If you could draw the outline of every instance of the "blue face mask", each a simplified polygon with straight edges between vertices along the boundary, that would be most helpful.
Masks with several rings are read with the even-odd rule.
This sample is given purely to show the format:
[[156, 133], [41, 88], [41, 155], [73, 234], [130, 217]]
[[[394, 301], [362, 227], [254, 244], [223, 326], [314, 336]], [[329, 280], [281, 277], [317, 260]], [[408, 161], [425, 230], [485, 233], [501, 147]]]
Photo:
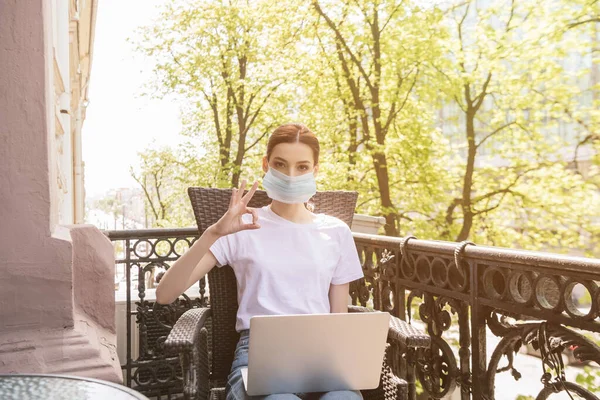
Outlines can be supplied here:
[[263, 179], [263, 185], [269, 197], [274, 200], [289, 204], [306, 203], [316, 192], [316, 184], [313, 172], [307, 173], [299, 176], [291, 177], [271, 168], [270, 167]]

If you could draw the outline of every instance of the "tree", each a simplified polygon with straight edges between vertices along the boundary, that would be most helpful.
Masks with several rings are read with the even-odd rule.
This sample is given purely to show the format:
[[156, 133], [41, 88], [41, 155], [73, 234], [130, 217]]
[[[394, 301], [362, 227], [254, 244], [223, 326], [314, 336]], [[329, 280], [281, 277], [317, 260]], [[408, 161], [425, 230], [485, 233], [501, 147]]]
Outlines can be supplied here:
[[142, 189], [145, 197], [146, 213], [149, 226], [158, 227], [178, 227], [191, 226], [195, 223], [186, 194], [187, 186], [212, 186], [217, 179], [215, 175], [211, 176], [207, 167], [197, 152], [184, 146], [178, 150], [167, 147], [159, 148], [149, 147], [139, 154], [139, 166], [131, 169], [130, 173]]
[[[567, 194], [584, 198], [592, 193], [591, 188], [572, 174], [561, 161], [560, 150], [566, 143], [555, 135], [557, 123], [554, 107], [547, 97], [564, 98], [571, 95], [573, 88], [562, 78], [567, 74], [559, 61], [564, 58], [560, 43], [560, 20], [548, 9], [527, 2], [505, 1], [489, 2], [483, 6], [475, 1], [467, 1], [446, 10], [446, 18], [451, 27], [452, 34], [445, 43], [445, 55], [433, 65], [439, 75], [441, 88], [446, 97], [446, 108], [458, 110], [452, 118], [441, 121], [449, 132], [454, 128], [464, 139], [457, 141], [466, 149], [461, 180], [457, 184], [457, 195], [450, 202], [446, 211], [446, 227], [442, 237], [459, 241], [476, 238], [481, 241], [510, 246], [523, 243], [538, 247], [551, 236], [558, 239], [557, 230], [576, 241], [581, 230], [589, 227], [580, 209], [564, 199]], [[566, 224], [569, 229], [547, 228]], [[545, 194], [553, 192], [558, 198], [551, 198]], [[573, 220], [584, 223], [580, 227]]]
[[580, 89], [575, 96], [564, 98], [549, 98], [557, 107], [563, 110], [565, 121], [573, 126], [576, 133], [575, 140], [576, 144], [573, 156], [573, 166], [586, 180], [600, 189], [600, 20], [600, 3], [596, 0], [576, 0], [572, 2], [563, 2], [563, 6], [559, 11], [563, 21], [562, 38], [569, 56], [577, 60], [580, 65], [579, 73], [573, 77], [573, 85]]
[[[345, 153], [350, 174], [348, 180], [350, 185], [358, 185], [366, 180], [375, 184], [372, 188], [376, 195], [368, 201], [378, 199], [380, 204], [378, 209], [386, 218], [385, 230], [388, 235], [397, 236], [400, 231], [400, 219], [409, 219], [410, 208], [401, 212], [398, 207], [401, 201], [393, 187], [408, 180], [401, 177], [407, 171], [398, 165], [411, 165], [416, 159], [416, 154], [410, 152], [426, 141], [432, 145], [421, 149], [420, 155], [424, 160], [434, 153], [435, 134], [427, 122], [425, 104], [418, 101], [416, 89], [424, 68], [430, 57], [435, 56], [438, 13], [413, 7], [409, 2], [381, 1], [348, 1], [328, 2], [313, 1], [312, 5], [320, 21], [316, 28], [315, 38], [332, 73], [330, 78], [334, 85], [339, 108], [343, 110], [341, 123], [347, 134]], [[417, 174], [412, 182], [427, 182], [432, 175], [430, 169], [425, 169], [423, 174]], [[360, 161], [365, 153], [370, 158], [371, 168]], [[359, 176], [358, 182], [352, 176]]]
[[567, 24], [567, 29], [579, 28], [583, 25], [595, 25], [600, 24], [600, 3], [596, 0], [569, 0], [563, 10], [567, 11], [567, 15], [571, 16], [571, 17]]
[[[189, 143], [176, 150], [151, 149], [141, 156], [142, 168], [134, 173], [146, 193], [150, 212], [161, 226], [180, 226], [192, 223], [184, 190], [191, 185], [236, 186], [241, 175], [253, 179], [252, 171], [259, 172], [265, 137], [278, 125], [291, 119], [303, 121], [318, 134], [323, 148], [319, 177], [319, 188], [359, 190], [358, 212], [386, 216], [386, 234], [461, 241], [469, 239], [482, 244], [567, 251], [571, 248], [593, 248], [600, 234], [593, 220], [599, 195], [598, 128], [600, 119], [597, 86], [582, 84], [581, 76], [594, 73], [598, 59], [597, 25], [593, 20], [598, 5], [596, 0], [550, 0], [547, 7], [515, 0], [457, 1], [444, 8], [389, 0], [312, 0], [298, 6], [266, 0], [249, 3], [190, 0], [184, 5], [172, 1], [155, 25], [146, 28], [138, 47], [154, 60], [156, 94], [173, 96], [184, 105], [184, 133]], [[592, 148], [592, 167], [583, 169], [579, 150]], [[572, 55], [593, 59], [582, 66], [571, 60]]]
[[295, 59], [296, 43], [303, 26], [302, 9], [286, 4], [260, 0], [251, 2], [233, 1], [228, 2], [196, 0], [183, 3], [172, 0], [164, 9], [155, 24], [143, 29], [143, 37], [137, 48], [154, 59], [156, 76], [154, 87], [162, 95], [171, 94], [187, 103], [185, 123], [187, 135], [200, 137], [208, 154], [216, 153], [220, 176], [219, 185], [238, 185], [244, 162], [253, 157], [252, 151], [285, 117], [294, 93], [290, 84], [299, 69]]

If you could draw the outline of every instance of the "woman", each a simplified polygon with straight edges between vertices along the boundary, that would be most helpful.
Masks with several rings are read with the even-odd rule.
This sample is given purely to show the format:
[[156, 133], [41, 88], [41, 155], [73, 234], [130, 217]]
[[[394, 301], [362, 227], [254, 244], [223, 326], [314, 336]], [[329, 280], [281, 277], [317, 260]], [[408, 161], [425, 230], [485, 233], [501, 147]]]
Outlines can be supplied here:
[[[346, 313], [350, 282], [363, 277], [362, 270], [351, 233], [347, 225], [336, 218], [322, 214], [316, 215], [306, 208], [305, 204], [316, 192], [315, 177], [317, 173], [320, 148], [317, 137], [305, 126], [298, 124], [286, 124], [277, 128], [271, 135], [262, 164], [264, 173], [263, 185], [272, 201], [270, 205], [257, 210], [246, 207], [259, 185], [256, 181], [244, 197], [245, 181], [233, 192], [228, 210], [219, 221], [207, 229], [188, 251], [164, 274], [156, 291], [157, 302], [168, 305], [188, 288], [204, 276], [215, 266], [231, 265], [237, 278], [239, 310], [237, 314], [236, 329], [240, 335], [227, 385], [227, 400], [251, 399], [245, 392], [240, 369], [248, 364], [249, 322], [251, 317], [257, 315], [336, 313]], [[326, 400], [339, 399], [361, 399], [361, 392], [347, 391], [302, 395], [269, 395], [267, 399], [295, 399], [308, 397]]]

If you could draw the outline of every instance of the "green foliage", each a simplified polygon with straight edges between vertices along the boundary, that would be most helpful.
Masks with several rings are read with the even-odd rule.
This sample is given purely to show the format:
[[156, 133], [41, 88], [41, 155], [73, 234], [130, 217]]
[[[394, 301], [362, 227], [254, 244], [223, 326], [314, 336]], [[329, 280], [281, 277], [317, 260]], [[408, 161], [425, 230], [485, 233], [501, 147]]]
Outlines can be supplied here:
[[547, 0], [544, 8], [531, 2], [488, 1], [457, 1], [449, 6], [424, 6], [418, 1], [330, 0], [292, 3], [260, 0], [251, 3], [190, 0], [185, 2], [171, 1], [155, 24], [144, 28], [136, 46], [153, 59], [156, 78], [150, 85], [154, 94], [173, 96], [183, 105], [185, 134], [190, 142], [179, 149], [150, 149], [140, 155], [140, 168], [133, 173], [146, 190], [148, 205], [158, 226], [191, 225], [185, 190], [189, 185], [235, 186], [240, 176], [260, 180], [260, 164], [268, 135], [281, 122], [302, 121], [320, 136], [323, 151], [318, 179], [320, 189], [347, 189], [360, 191], [358, 212], [386, 216], [386, 233], [397, 235], [413, 234], [425, 239], [472, 240], [482, 244], [566, 252], [572, 249], [588, 249], [587, 255], [600, 256], [599, 200], [600, 186], [600, 85], [591, 79], [600, 59], [596, 50], [598, 3], [591, 0]]
[[161, 96], [172, 96], [184, 103], [184, 134], [199, 140], [213, 162], [218, 165], [219, 183], [236, 185], [247, 158], [256, 158], [258, 145], [286, 114], [289, 103], [293, 101], [294, 89], [290, 84], [301, 70], [296, 61], [296, 46], [302, 27], [302, 9], [283, 3], [260, 0], [248, 2], [193, 1], [183, 2], [172, 0], [162, 10], [160, 17], [154, 24], [141, 30], [141, 38], [137, 43], [138, 49], [154, 60], [155, 79], [151, 86], [152, 92]]
[[600, 368], [596, 367], [592, 367], [586, 366], [583, 372], [578, 374], [576, 378], [577, 383], [591, 392], [596, 393], [600, 392]]
[[139, 154], [139, 167], [131, 170], [131, 174], [143, 190], [146, 205], [145, 209], [151, 226], [160, 227], [172, 227], [193, 226], [194, 219], [189, 206], [189, 200], [187, 196], [186, 188], [190, 186], [214, 186], [218, 179], [218, 171], [208, 165], [206, 159], [198, 155], [197, 150], [188, 146], [183, 146], [179, 149], [165, 148], [148, 148]]

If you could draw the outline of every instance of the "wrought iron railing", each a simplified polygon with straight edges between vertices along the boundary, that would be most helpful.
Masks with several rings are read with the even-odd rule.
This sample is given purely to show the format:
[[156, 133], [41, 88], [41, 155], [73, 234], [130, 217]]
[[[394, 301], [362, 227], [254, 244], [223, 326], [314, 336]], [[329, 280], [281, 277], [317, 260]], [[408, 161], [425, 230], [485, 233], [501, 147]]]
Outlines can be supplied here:
[[[108, 231], [104, 232], [115, 245], [117, 277], [122, 277], [126, 296], [126, 362], [122, 364], [124, 375], [124, 384], [150, 397], [154, 397], [158, 400], [175, 398], [177, 394], [182, 393], [182, 373], [177, 354], [165, 354], [162, 344], [176, 321], [187, 309], [207, 305], [206, 288], [204, 280], [199, 281], [199, 296], [193, 300], [185, 294], [169, 306], [161, 306], [151, 298], [147, 298], [149, 277], [153, 277], [156, 270], [168, 268], [197, 238], [198, 232], [196, 228], [186, 229], [159, 229]], [[135, 316], [135, 329], [130, 323]]]
[[[430, 397], [441, 398], [459, 389], [462, 399], [495, 399], [495, 379], [498, 373], [510, 372], [517, 380], [520, 376], [513, 362], [514, 355], [524, 343], [541, 350], [540, 371], [544, 360], [547, 373], [526, 378], [540, 380], [544, 385], [537, 399], [546, 399], [554, 392], [567, 391], [573, 396], [598, 400], [598, 396], [573, 382], [565, 381], [560, 352], [571, 349], [579, 361], [600, 364], [600, 260], [500, 248], [478, 246], [465, 242], [455, 243], [354, 234], [367, 278], [353, 286], [352, 299], [363, 304], [371, 300], [375, 308], [388, 311], [399, 317], [409, 319], [417, 317], [423, 322], [432, 339], [432, 347], [416, 362], [419, 381]], [[501, 339], [490, 355], [485, 352], [488, 330]], [[448, 333], [453, 324], [458, 325], [458, 350], [454, 351]], [[504, 358], [506, 365], [499, 365]]]
[[[498, 373], [509, 373], [519, 379], [519, 373], [513, 362], [515, 352], [525, 343], [541, 350], [540, 371], [544, 359], [547, 375], [526, 377], [543, 381], [544, 385], [538, 399], [546, 399], [556, 391], [566, 391], [581, 398], [599, 400], [596, 396], [574, 382], [566, 381], [558, 354], [563, 351], [571, 351], [580, 361], [600, 364], [600, 260], [456, 243], [356, 234], [355, 241], [365, 270], [365, 278], [351, 285], [351, 296], [354, 304], [368, 305], [408, 320], [419, 320], [432, 338], [432, 346], [428, 351], [406, 361], [415, 363], [418, 379], [429, 398], [443, 398], [458, 389], [462, 399], [495, 399], [494, 381]], [[139, 335], [139, 357], [132, 358], [131, 324], [127, 324], [127, 362], [122, 365], [126, 378], [126, 384], [147, 395], [168, 398], [181, 391], [181, 372], [176, 355], [163, 354], [162, 345], [175, 321], [187, 309], [208, 304], [207, 289], [204, 281], [199, 281], [199, 296], [195, 301], [184, 295], [170, 306], [159, 306], [146, 299], [146, 276], [154, 267], [166, 267], [180, 256], [197, 236], [195, 228], [105, 232], [112, 242], [122, 242], [122, 251], [117, 257], [117, 263], [125, 267], [128, 309], [127, 322], [135, 315]], [[491, 354], [486, 353], [486, 339], [490, 333], [501, 339]], [[137, 289], [131, 290], [132, 270], [138, 274]]]

